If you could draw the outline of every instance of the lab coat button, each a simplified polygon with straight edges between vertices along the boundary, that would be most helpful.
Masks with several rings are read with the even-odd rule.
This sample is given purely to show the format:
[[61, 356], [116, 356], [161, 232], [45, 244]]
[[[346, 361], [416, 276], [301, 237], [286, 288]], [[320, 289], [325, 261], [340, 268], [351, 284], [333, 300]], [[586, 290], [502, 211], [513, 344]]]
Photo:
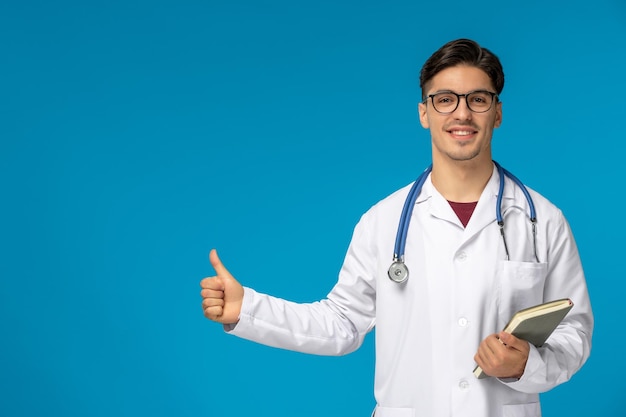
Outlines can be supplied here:
[[470, 384], [469, 383], [469, 382], [465, 380], [461, 380], [459, 383], [459, 387], [461, 390], [465, 390], [469, 389]]
[[467, 318], [463, 317], [462, 317], [458, 319], [458, 325], [462, 327], [463, 327], [467, 326], [468, 322]]
[[462, 251], [457, 254], [457, 260], [461, 261], [465, 261], [467, 259], [467, 255], [466, 252]]

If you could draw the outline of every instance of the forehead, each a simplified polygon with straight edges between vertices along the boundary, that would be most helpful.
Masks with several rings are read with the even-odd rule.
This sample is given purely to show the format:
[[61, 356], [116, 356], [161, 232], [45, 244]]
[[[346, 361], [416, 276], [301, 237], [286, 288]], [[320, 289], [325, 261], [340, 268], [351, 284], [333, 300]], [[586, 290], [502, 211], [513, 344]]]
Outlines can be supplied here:
[[428, 82], [426, 95], [437, 91], [448, 90], [459, 93], [463, 93], [476, 90], [485, 90], [494, 91], [494, 87], [492, 82], [487, 73], [481, 69], [476, 67], [464, 65], [449, 67], [439, 72]]

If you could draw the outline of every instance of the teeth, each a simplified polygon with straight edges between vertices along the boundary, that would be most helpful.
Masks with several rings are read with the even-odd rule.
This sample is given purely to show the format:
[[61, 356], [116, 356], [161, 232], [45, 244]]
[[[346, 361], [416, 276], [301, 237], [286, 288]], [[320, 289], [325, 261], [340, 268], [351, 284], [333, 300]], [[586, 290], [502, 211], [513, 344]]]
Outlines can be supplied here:
[[463, 136], [470, 135], [474, 132], [471, 131], [451, 131], [452, 134], [457, 135]]

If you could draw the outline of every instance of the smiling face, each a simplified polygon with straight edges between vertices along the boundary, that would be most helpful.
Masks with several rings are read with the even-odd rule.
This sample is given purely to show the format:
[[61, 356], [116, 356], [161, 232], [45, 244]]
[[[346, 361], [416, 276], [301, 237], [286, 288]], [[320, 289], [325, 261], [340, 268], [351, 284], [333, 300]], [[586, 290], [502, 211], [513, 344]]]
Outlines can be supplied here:
[[[500, 126], [502, 118], [502, 102], [495, 102], [489, 110], [483, 113], [476, 113], [469, 110], [465, 97], [461, 97], [458, 106], [455, 111], [449, 114], [441, 114], [434, 109], [430, 98], [419, 104], [419, 112], [420, 122], [423, 127], [430, 130], [432, 142], [433, 164], [437, 166], [437, 162], [459, 162], [468, 161], [479, 164], [486, 163], [491, 164], [491, 141], [493, 129]], [[465, 94], [473, 91], [482, 90], [496, 92], [493, 84], [487, 73], [476, 67], [464, 65], [458, 65], [441, 70], [428, 82], [425, 95], [434, 94], [438, 92], [449, 91], [459, 94]]]

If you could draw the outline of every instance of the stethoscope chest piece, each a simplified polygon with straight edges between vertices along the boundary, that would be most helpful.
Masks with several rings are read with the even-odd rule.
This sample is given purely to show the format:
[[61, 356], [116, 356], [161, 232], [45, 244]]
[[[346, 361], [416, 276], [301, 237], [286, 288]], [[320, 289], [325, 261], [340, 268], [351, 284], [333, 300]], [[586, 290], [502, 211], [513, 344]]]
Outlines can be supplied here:
[[391, 280], [397, 283], [401, 283], [405, 282], [408, 278], [408, 269], [405, 264], [401, 261], [394, 261], [391, 265], [388, 271], [388, 275]]

